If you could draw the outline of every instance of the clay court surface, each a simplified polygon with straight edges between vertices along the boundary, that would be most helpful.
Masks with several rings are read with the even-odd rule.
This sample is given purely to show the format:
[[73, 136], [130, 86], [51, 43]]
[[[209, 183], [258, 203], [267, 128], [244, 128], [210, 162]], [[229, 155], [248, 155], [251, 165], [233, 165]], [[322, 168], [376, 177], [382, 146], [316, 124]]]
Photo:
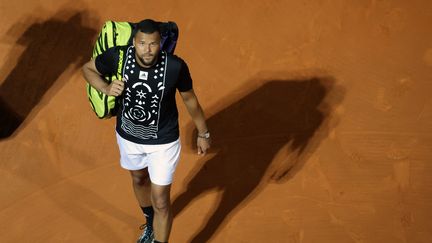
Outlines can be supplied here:
[[0, 0], [0, 100], [1, 104], [0, 175], [0, 242], [114, 242], [134, 242], [144, 219], [134, 197], [128, 172], [120, 168], [114, 129], [114, 119], [100, 120], [94, 115], [87, 100], [80, 66], [90, 58], [92, 46], [104, 21], [109, 20], [136, 22], [145, 18], [176, 22], [181, 30], [176, 52], [189, 64], [196, 92], [205, 111], [213, 138], [213, 149], [204, 157], [196, 156], [194, 145], [194, 128], [183, 104], [178, 102], [183, 150], [172, 189], [172, 199], [175, 217], [170, 243], [197, 242], [364, 243], [432, 243], [432, 1], [381, 0], [219, 1], [49, 1]]

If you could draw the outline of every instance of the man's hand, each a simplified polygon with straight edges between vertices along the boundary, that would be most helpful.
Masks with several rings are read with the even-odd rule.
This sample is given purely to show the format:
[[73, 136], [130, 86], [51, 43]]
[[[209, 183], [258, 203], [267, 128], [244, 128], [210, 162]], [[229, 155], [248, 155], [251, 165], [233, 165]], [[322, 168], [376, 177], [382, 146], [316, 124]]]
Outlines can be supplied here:
[[113, 96], [117, 96], [121, 95], [124, 89], [124, 79], [123, 81], [117, 80], [113, 80], [111, 83], [102, 89], [102, 92], [106, 94], [106, 95]]
[[206, 138], [198, 137], [197, 139], [197, 143], [198, 155], [204, 156], [209, 148], [210, 148], [211, 143], [211, 139], [210, 138]]
[[92, 59], [90, 61], [83, 65], [82, 70], [85, 80], [93, 87], [99, 91], [107, 95], [112, 96], [117, 96], [121, 95], [124, 89], [124, 78], [122, 81], [118, 80], [114, 80], [109, 84], [107, 84], [105, 80], [103, 78], [99, 72], [96, 67], [95, 61], [96, 60]]
[[[203, 132], [208, 130], [202, 109], [194, 92], [192, 88], [191, 90], [183, 92], [179, 92], [182, 97], [185, 105], [192, 119], [196, 126], [197, 130]], [[205, 137], [198, 135], [197, 142], [197, 150], [198, 155], [205, 155], [211, 144], [211, 140], [210, 137]]]

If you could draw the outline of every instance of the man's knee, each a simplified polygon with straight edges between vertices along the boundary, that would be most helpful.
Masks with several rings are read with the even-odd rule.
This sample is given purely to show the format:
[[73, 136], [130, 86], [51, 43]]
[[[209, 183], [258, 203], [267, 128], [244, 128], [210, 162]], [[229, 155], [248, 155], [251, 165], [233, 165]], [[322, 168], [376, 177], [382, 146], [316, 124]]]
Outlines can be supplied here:
[[154, 210], [160, 213], [165, 213], [169, 211], [170, 209], [170, 186], [160, 186], [152, 184], [152, 202]]
[[139, 186], [143, 186], [150, 185], [150, 179], [148, 173], [141, 171], [139, 172], [135, 171], [131, 171], [132, 180], [135, 185]]
[[169, 198], [161, 197], [153, 197], [153, 206], [154, 210], [160, 213], [166, 213], [169, 211], [170, 207], [170, 202]]

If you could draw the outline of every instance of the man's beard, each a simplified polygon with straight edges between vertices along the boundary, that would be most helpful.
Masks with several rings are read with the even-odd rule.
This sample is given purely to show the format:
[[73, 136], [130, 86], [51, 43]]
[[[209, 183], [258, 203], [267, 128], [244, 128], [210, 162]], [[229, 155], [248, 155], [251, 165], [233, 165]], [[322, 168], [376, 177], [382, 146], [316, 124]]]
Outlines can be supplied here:
[[153, 59], [149, 61], [144, 61], [146, 60], [142, 57], [138, 57], [141, 63], [142, 63], [146, 66], [151, 66], [155, 64], [157, 60], [157, 55], [152, 55]]

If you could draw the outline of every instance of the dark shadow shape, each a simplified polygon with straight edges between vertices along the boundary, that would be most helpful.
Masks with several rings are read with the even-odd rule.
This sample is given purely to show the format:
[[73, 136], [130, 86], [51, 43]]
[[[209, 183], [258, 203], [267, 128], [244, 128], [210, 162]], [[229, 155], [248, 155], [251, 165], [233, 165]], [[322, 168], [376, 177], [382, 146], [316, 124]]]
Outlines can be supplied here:
[[[32, 23], [17, 40], [16, 44], [27, 47], [18, 59], [17, 64], [8, 75], [0, 87], [0, 140], [11, 136], [39, 103], [43, 96], [59, 79], [60, 75], [72, 65], [77, 69], [90, 59], [92, 48], [97, 31], [84, 26], [82, 21], [97, 18], [92, 14], [85, 11], [61, 10], [48, 20], [40, 23]], [[80, 223], [103, 242], [121, 242], [123, 235], [118, 235], [106, 221], [106, 216], [122, 222], [127, 225], [134, 225], [139, 219], [129, 215], [88, 188], [66, 178], [57, 165], [46, 161], [38, 161], [33, 158], [27, 158], [26, 163], [18, 164], [14, 161], [6, 160], [0, 164], [1, 169], [25, 180], [37, 187], [60, 208], [67, 214]], [[17, 23], [9, 32], [14, 33], [19, 32], [22, 27], [22, 23]], [[12, 58], [18, 48], [14, 47], [8, 57]], [[16, 201], [26, 200], [27, 194], [20, 198]], [[1, 73], [8, 68], [7, 63], [2, 68]], [[65, 21], [61, 21], [66, 16], [72, 16]], [[69, 155], [73, 156], [76, 151], [71, 151]], [[48, 139], [45, 137], [39, 137], [38, 140]], [[48, 140], [47, 143], [53, 142]]]
[[[78, 12], [64, 22], [55, 16], [48, 20], [40, 23], [35, 23], [29, 26], [17, 40], [16, 45], [25, 46], [25, 50], [19, 57], [16, 65], [7, 76], [0, 87], [0, 139], [8, 138], [14, 133], [27, 117], [33, 109], [40, 101], [43, 96], [70, 65], [75, 64], [76, 68], [82, 66], [86, 60], [90, 58], [93, 41], [97, 31], [82, 25], [82, 20], [85, 16], [85, 12]], [[17, 53], [10, 53], [8, 58], [12, 58]], [[20, 23], [18, 23], [11, 29], [20, 27]], [[63, 17], [65, 13], [59, 13], [58, 16]], [[5, 65], [2, 69], [6, 69]]]
[[[214, 157], [200, 164], [193, 169], [187, 183], [186, 190], [179, 195], [173, 202], [174, 215], [178, 215], [190, 202], [209, 191], [219, 191], [221, 195], [218, 204], [214, 206], [214, 211], [209, 212], [207, 222], [194, 237], [191, 241], [196, 243], [207, 242], [240, 205], [248, 201], [262, 189], [262, 185], [270, 180], [277, 182], [282, 182], [294, 176], [303, 166], [309, 154], [313, 153], [328, 131], [330, 112], [335, 101], [329, 101], [329, 92], [334, 89], [334, 80], [326, 77], [301, 80], [267, 81], [259, 88], [243, 97], [237, 102], [218, 112], [208, 119], [208, 125], [213, 136], [213, 145]], [[287, 156], [281, 161], [275, 162], [273, 157], [284, 149]], [[186, 143], [192, 145], [197, 135], [187, 135], [191, 140]], [[342, 97], [340, 91], [339, 101]]]

